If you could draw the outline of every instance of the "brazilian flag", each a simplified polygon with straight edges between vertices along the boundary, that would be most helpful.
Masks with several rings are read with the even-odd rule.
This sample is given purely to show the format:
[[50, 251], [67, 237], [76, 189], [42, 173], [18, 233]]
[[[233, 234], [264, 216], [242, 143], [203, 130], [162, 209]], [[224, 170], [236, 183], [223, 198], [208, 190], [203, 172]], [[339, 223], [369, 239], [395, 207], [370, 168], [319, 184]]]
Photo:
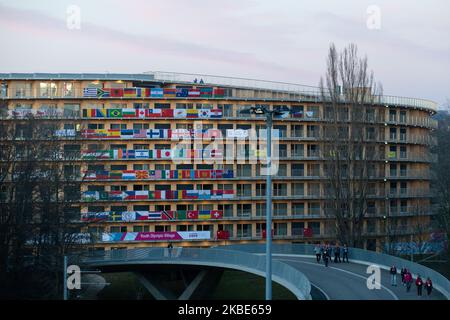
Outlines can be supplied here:
[[108, 117], [111, 118], [122, 118], [122, 109], [108, 109]]

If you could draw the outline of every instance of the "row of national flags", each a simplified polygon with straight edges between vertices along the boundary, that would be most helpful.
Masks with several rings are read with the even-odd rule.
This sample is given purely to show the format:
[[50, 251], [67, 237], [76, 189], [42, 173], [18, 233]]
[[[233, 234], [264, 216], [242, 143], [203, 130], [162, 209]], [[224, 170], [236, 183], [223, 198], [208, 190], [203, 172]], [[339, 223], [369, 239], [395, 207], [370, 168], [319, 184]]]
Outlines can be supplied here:
[[208, 200], [234, 199], [234, 190], [157, 190], [153, 191], [143, 190], [141, 191], [86, 191], [82, 193], [82, 200], [87, 202], [92, 201], [106, 200], [111, 201], [134, 200]]
[[81, 151], [81, 158], [85, 160], [101, 160], [124, 159], [219, 159], [223, 158], [223, 152], [219, 149], [197, 149], [176, 148], [172, 149], [142, 149], [134, 150], [130, 149], [98, 150], [85, 150]]
[[97, 109], [93, 108], [91, 109], [82, 109], [82, 116], [85, 118], [136, 118], [140, 119], [155, 118], [174, 118], [183, 119], [202, 118], [207, 119], [222, 118], [222, 109], [172, 109], [168, 108], [164, 109], [154, 108], [156, 109], [132, 108], [109, 108]]
[[109, 222], [119, 222], [117, 221], [126, 222], [136, 221], [157, 220], [195, 220], [199, 219], [203, 220], [218, 219], [223, 219], [223, 210], [186, 210], [168, 211], [164, 210], [162, 211], [133, 211], [115, 212], [111, 211], [99, 212], [89, 212], [83, 214], [81, 220], [87, 222], [98, 222], [102, 221]]
[[[222, 135], [222, 131], [218, 129], [83, 129], [81, 132], [81, 137], [88, 139], [188, 139], [192, 138], [197, 139], [224, 138]], [[231, 130], [226, 130], [227, 137], [231, 135]], [[244, 129], [233, 129], [235, 131], [242, 130]]]
[[85, 180], [143, 180], [150, 179], [148, 180], [157, 179], [229, 179], [234, 177], [232, 170], [228, 170], [190, 169], [179, 169], [177, 170], [133, 170], [111, 171], [86, 171], [84, 175]]
[[223, 98], [225, 95], [225, 89], [221, 88], [204, 87], [194, 88], [142, 88], [138, 87], [124, 88], [109, 88], [87, 87], [83, 89], [83, 97], [88, 98], [114, 98], [118, 97], [123, 98], [159, 98], [174, 97], [197, 98]]

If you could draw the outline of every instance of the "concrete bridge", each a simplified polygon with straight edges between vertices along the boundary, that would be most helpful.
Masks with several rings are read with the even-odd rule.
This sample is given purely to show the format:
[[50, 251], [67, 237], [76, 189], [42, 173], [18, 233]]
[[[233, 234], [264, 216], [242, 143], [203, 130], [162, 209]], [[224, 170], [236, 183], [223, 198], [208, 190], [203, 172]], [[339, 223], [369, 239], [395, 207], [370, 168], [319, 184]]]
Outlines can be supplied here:
[[[314, 246], [301, 244], [273, 244], [273, 280], [289, 290], [300, 300], [311, 300], [311, 286], [322, 294], [323, 298], [335, 300], [398, 300], [421, 299], [450, 299], [450, 282], [443, 276], [430, 268], [396, 257], [365, 250], [353, 248], [349, 249], [350, 263], [330, 263], [328, 267], [315, 261]], [[232, 269], [247, 272], [265, 277], [265, 244], [241, 244], [239, 245], [221, 246], [210, 248], [148, 248], [113, 250], [83, 258], [79, 263], [90, 268], [94, 267], [106, 272], [132, 271], [136, 273], [142, 283], [156, 299], [176, 299], [187, 300], [195, 297], [200, 298], [212, 290], [219, 280], [224, 269]], [[415, 285], [413, 285], [409, 294], [402, 285], [399, 276], [396, 288], [390, 284], [389, 268], [393, 264], [399, 270], [404, 266], [413, 273], [414, 279], [419, 273], [424, 280], [430, 276], [434, 285], [432, 296], [426, 297], [425, 289], [423, 298], [417, 297]], [[163, 269], [181, 271], [185, 285], [181, 293], [168, 289], [159, 272]], [[380, 289], [370, 290], [367, 286], [367, 278], [371, 275], [366, 272], [368, 265], [378, 266], [381, 270]]]

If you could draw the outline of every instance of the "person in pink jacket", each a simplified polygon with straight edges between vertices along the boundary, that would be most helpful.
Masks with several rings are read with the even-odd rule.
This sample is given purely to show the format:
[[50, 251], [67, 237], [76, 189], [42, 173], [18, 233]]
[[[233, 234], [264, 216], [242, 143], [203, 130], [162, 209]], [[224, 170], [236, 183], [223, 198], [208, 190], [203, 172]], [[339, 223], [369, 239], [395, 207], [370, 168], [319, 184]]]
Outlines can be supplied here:
[[404, 277], [406, 286], [406, 291], [409, 292], [410, 292], [411, 287], [413, 280], [412, 275], [407, 269]]

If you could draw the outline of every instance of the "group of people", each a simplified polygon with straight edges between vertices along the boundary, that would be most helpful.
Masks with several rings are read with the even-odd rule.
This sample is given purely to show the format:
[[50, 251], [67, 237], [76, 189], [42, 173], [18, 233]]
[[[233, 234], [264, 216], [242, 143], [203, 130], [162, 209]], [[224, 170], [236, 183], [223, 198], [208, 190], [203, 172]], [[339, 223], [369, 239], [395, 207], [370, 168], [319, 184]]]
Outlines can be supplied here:
[[[199, 83], [201, 84], [204, 84], [203, 78], [202, 80], [201, 78]], [[195, 83], [199, 82], [198, 81], [196, 77], [193, 81]]]
[[[319, 264], [322, 259], [325, 266], [328, 267], [328, 263], [333, 261], [332, 257], [334, 252], [334, 262], [336, 263], [345, 262], [349, 263], [348, 256], [349, 251], [346, 244], [341, 248], [337, 242], [333, 248], [329, 243], [323, 245], [321, 244], [317, 244], [314, 249], [316, 255], [316, 259]], [[342, 261], [341, 258], [341, 252], [342, 254]]]
[[[422, 297], [422, 292], [424, 285], [427, 292], [427, 296], [430, 296], [433, 288], [432, 280], [428, 276], [426, 281], [424, 282], [419, 273], [416, 278], [415, 283], [417, 290], [417, 295]], [[406, 287], [406, 291], [409, 293], [413, 282], [413, 277], [410, 271], [406, 268], [402, 268], [400, 273], [402, 284]], [[390, 268], [391, 280], [391, 286], [397, 286], [397, 276], [398, 272], [396, 266], [394, 265]]]

